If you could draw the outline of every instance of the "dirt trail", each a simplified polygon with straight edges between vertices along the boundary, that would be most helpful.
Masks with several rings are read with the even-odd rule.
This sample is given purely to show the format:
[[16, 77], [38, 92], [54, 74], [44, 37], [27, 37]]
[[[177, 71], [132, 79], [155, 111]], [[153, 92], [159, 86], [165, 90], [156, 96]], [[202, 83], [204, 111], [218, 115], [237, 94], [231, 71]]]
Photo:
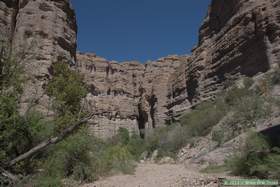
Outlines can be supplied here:
[[214, 187], [218, 186], [217, 182], [218, 176], [212, 175], [202, 174], [194, 169], [186, 169], [184, 165], [170, 164], [164, 164], [162, 165], [146, 163], [144, 164], [140, 164], [136, 169], [135, 173], [132, 175], [120, 175], [109, 177], [92, 184], [86, 184], [81, 187], [184, 187], [188, 187], [203, 186]]

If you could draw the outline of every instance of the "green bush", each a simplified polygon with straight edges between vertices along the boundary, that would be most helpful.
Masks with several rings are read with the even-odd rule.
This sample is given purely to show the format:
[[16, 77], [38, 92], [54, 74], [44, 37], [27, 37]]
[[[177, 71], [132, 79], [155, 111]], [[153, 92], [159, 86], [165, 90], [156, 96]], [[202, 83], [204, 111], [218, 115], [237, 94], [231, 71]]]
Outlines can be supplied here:
[[130, 136], [129, 131], [125, 128], [119, 128], [117, 134], [110, 139], [109, 141], [113, 144], [117, 144], [126, 145], [128, 144], [130, 140]]
[[243, 80], [244, 87], [247, 89], [251, 89], [249, 88], [254, 84], [254, 80], [252, 78], [248, 77], [244, 77]]
[[221, 129], [217, 130], [216, 130], [212, 132], [212, 140], [218, 143], [218, 147], [219, 146], [224, 142], [225, 134], [224, 136], [224, 131]]
[[24, 119], [18, 114], [19, 99], [22, 92], [22, 88], [23, 78], [20, 64], [11, 56], [9, 51], [7, 51], [1, 45], [0, 66], [0, 120], [1, 124], [0, 129], [0, 165], [4, 164], [8, 160], [13, 158], [24, 151], [29, 148], [30, 144], [28, 129], [24, 123]]
[[239, 88], [235, 86], [233, 86], [220, 95], [220, 98], [225, 102], [226, 106], [227, 107], [234, 106], [238, 103], [239, 103], [241, 98], [252, 95], [253, 91], [249, 90], [247, 87], [241, 88]]
[[119, 172], [127, 174], [131, 174], [134, 170], [135, 166], [134, 159], [133, 155], [131, 154], [126, 146], [118, 145], [114, 145], [116, 146], [109, 147], [106, 149], [104, 151], [101, 156], [102, 156], [101, 160], [102, 166], [104, 171], [108, 171], [112, 173], [119, 173]]
[[61, 63], [55, 63], [52, 68], [52, 72], [53, 76], [49, 83], [48, 82], [47, 90], [47, 94], [55, 98], [54, 108], [58, 111], [60, 115], [62, 115], [66, 113], [73, 113], [71, 114], [79, 113], [81, 108], [80, 104], [82, 99], [86, 96], [87, 90], [80, 74], [75, 71], [70, 69], [68, 65], [69, 64]]
[[206, 173], [223, 173], [227, 171], [227, 167], [224, 165], [210, 165], [205, 168], [201, 170], [201, 172]]
[[[188, 113], [182, 116], [180, 120], [180, 125], [172, 125], [168, 127], [155, 129], [153, 132], [148, 134], [146, 140], [146, 148], [149, 153], [151, 153], [155, 150], [159, 150], [159, 156], [175, 156], [178, 150], [187, 144], [193, 142], [195, 138], [208, 135], [212, 131], [212, 140], [217, 142], [219, 146], [226, 141], [245, 131], [256, 124], [257, 120], [267, 117], [271, 112], [268, 100], [264, 96], [260, 95], [249, 89], [253, 83], [252, 79], [248, 79], [244, 78], [244, 87], [239, 88], [235, 86], [218, 95], [216, 100], [202, 103]], [[219, 124], [221, 122], [219, 129], [213, 130], [214, 126]], [[223, 128], [228, 130], [224, 132]], [[222, 119], [226, 120], [221, 121]]]
[[268, 83], [270, 86], [279, 85], [280, 83], [280, 69], [278, 68], [271, 73], [267, 74], [266, 79]]
[[264, 136], [254, 133], [247, 138], [246, 145], [240, 153], [234, 155], [225, 162], [227, 166], [232, 173], [236, 175], [249, 176], [254, 176], [260, 178], [275, 178], [279, 177], [280, 171], [280, 148], [271, 148], [265, 137]]
[[271, 106], [266, 98], [253, 92], [247, 92], [246, 94], [238, 96], [238, 97], [232, 99], [231, 101], [235, 101], [228, 106], [233, 113], [232, 117], [227, 119], [226, 123], [228, 128], [232, 131], [233, 131], [235, 135], [245, 131], [250, 128], [255, 126], [257, 121], [257, 120], [262, 119], [268, 117], [271, 113]]
[[[8, 55], [3, 55], [1, 49], [0, 60], [0, 119], [1, 123], [0, 130], [0, 167], [9, 161], [26, 152], [42, 141], [45, 140], [64, 129], [71, 123], [82, 117], [84, 111], [80, 104], [82, 99], [86, 94], [86, 89], [79, 74], [72, 70], [65, 63], [56, 63], [53, 67], [53, 76], [47, 87], [47, 93], [54, 98], [54, 110], [57, 114], [54, 120], [50, 121], [30, 108], [25, 114], [21, 115], [18, 111], [24, 78], [22, 74], [20, 63]], [[12, 169], [13, 172], [18, 174], [29, 175], [35, 174], [38, 168], [42, 169], [45, 171], [39, 178], [37, 186], [60, 186], [61, 178], [70, 176], [79, 181], [90, 180], [93, 178], [92, 173], [93, 166], [90, 151], [92, 142], [87, 132], [78, 131], [80, 132], [71, 136], [57, 145], [52, 147], [43, 153], [40, 153], [31, 158], [16, 164]]]
[[[24, 116], [20, 116], [16, 108], [13, 108], [14, 105], [12, 104], [6, 107], [5, 105], [11, 102], [0, 102], [1, 107], [0, 108], [0, 112], [2, 109], [4, 113], [0, 113], [0, 119], [2, 123], [0, 130], [0, 145], [1, 149], [0, 154], [0, 165], [24, 153], [29, 150], [43, 140], [50, 136], [53, 132], [53, 125], [46, 120], [42, 119], [41, 115], [35, 112], [29, 112]], [[14, 168], [15, 171], [23, 174], [27, 174], [32, 172], [36, 167], [36, 159], [33, 159], [31, 163], [29, 159], [16, 165]], [[0, 100], [4, 98], [9, 100], [9, 98], [0, 96]]]
[[31, 186], [38, 187], [62, 187], [63, 185], [61, 178], [46, 176], [41, 176], [39, 177], [31, 183], [33, 183], [33, 185]]
[[[1, 90], [0, 91], [1, 95], [6, 95], [6, 96], [10, 95], [16, 96], [18, 97], [22, 92], [22, 83], [24, 82], [24, 78], [22, 70], [22, 65], [12, 56], [10, 52], [4, 52], [6, 53], [0, 55], [0, 86]], [[2, 49], [0, 45], [1, 54], [3, 49]]]
[[186, 126], [186, 131], [188, 131], [189, 135], [195, 137], [200, 136], [204, 136], [208, 134], [209, 134], [212, 129], [213, 126], [215, 125], [225, 116], [227, 109], [222, 102], [206, 102], [201, 104], [191, 112], [185, 115], [181, 118], [180, 123], [184, 126]]
[[143, 153], [145, 152], [147, 148], [146, 141], [139, 137], [141, 136], [134, 134], [130, 137], [129, 143], [127, 144], [127, 148], [129, 151], [133, 156], [135, 160], [139, 160], [142, 154]]
[[191, 142], [191, 138], [187, 129], [177, 124], [175, 125], [176, 124], [156, 129], [154, 129], [152, 133], [148, 134], [147, 138], [145, 139], [146, 145], [146, 149], [150, 155], [154, 152], [152, 151], [158, 150], [159, 155], [157, 156], [159, 157], [168, 156], [172, 157], [176, 157], [176, 154], [179, 150], [181, 148], [186, 145], [186, 144]]
[[54, 98], [53, 106], [53, 110], [56, 111], [56, 116], [54, 120], [56, 129], [55, 129], [58, 133], [62, 131], [70, 124], [82, 116], [84, 112], [82, 106], [81, 108], [81, 103], [82, 99], [86, 96], [87, 90], [82, 77], [79, 73], [75, 71], [70, 69], [69, 65], [64, 63], [54, 63], [52, 67], [52, 78], [49, 82], [46, 90], [48, 95]]
[[265, 100], [264, 98], [256, 94], [252, 94], [252, 95], [240, 98], [239, 100], [234, 107], [235, 114], [234, 117], [238, 119], [241, 123], [246, 124], [253, 124], [257, 121], [256, 120], [266, 117], [270, 112], [270, 108], [267, 104], [266, 106]]
[[87, 134], [86, 130], [81, 130], [75, 134], [64, 140], [53, 148], [50, 152], [48, 158], [44, 164], [45, 172], [45, 176], [48, 176], [56, 178], [61, 178], [72, 177], [77, 180], [82, 181], [92, 181], [94, 178], [93, 174], [92, 169], [93, 168], [91, 155], [90, 151], [92, 150], [91, 145], [93, 142], [92, 138]]

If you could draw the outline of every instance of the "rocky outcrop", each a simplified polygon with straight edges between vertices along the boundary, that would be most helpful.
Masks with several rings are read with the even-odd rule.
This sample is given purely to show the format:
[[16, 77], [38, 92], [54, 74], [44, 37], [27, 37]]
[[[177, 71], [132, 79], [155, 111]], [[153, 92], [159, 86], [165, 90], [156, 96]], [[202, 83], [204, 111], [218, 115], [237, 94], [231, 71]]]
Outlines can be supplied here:
[[14, 25], [16, 12], [15, 8], [16, 6], [16, 0], [4, 0], [0, 1], [0, 30], [1, 36], [0, 41], [5, 43], [11, 41], [12, 34], [14, 29]]
[[68, 0], [52, 0], [48, 1], [42, 0], [0, 0], [0, 27], [1, 35], [12, 47], [15, 54], [21, 61], [24, 67], [27, 77], [26, 85], [22, 99], [22, 110], [25, 111], [32, 99], [33, 100], [39, 103], [38, 109], [46, 114], [49, 103], [48, 98], [44, 93], [43, 88], [50, 77], [49, 69], [52, 63], [59, 61], [75, 61], [76, 57], [76, 36], [77, 30], [75, 14]]
[[185, 61], [188, 57], [171, 56], [160, 59], [156, 62], [150, 62], [143, 64], [136, 62], [128, 62], [118, 63], [113, 61], [109, 61], [94, 54], [77, 54], [78, 69], [84, 76], [90, 91], [86, 99], [87, 100], [86, 104], [88, 109], [96, 114], [92, 124], [97, 124], [92, 126], [93, 132], [100, 137], [109, 137], [115, 134], [120, 127], [128, 128], [130, 132], [140, 133], [143, 137], [146, 131], [164, 124], [164, 122], [167, 117], [165, 113], [167, 112], [168, 93], [169, 79], [179, 65], [186, 62]]
[[238, 79], [244, 76], [254, 77], [279, 66], [280, 58], [280, 3], [276, 0], [264, 0], [260, 1], [250, 0], [234, 0], [228, 1], [212, 0], [208, 13], [199, 31], [199, 42], [192, 52], [191, 56], [172, 56], [144, 64], [140, 64], [136, 62], [127, 62], [123, 63], [111, 62], [92, 54], [78, 54], [78, 69], [85, 75], [87, 83], [90, 87], [91, 92], [88, 96], [89, 108], [97, 112], [95, 131], [104, 136], [110, 136], [121, 126], [126, 127], [133, 131], [140, 129], [140, 133], [143, 137], [146, 129], [151, 129], [176, 120], [179, 115], [205, 100], [212, 99], [222, 90]]
[[214, 98], [216, 94], [228, 86], [232, 82], [243, 76], [248, 76], [252, 77], [279, 66], [280, 56], [280, 4], [278, 0], [232, 0], [228, 1], [212, 0], [208, 13], [199, 31], [199, 41], [190, 56], [171, 56], [143, 64], [136, 62], [127, 62], [119, 63], [102, 58], [92, 54], [78, 54], [76, 64], [76, 35], [77, 29], [74, 11], [67, 0], [0, 0], [0, 26], [1, 36], [0, 40], [10, 43], [15, 53], [22, 61], [28, 78], [22, 100], [22, 111], [26, 110], [31, 99], [39, 104], [38, 109], [44, 113], [48, 112], [49, 99], [44, 93], [44, 87], [51, 76], [49, 69], [52, 63], [58, 61], [66, 61], [75, 66], [84, 76], [89, 89], [85, 104], [88, 109], [96, 114], [91, 123], [96, 125], [92, 126], [93, 132], [102, 137], [112, 136], [121, 126], [144, 136], [147, 129], [152, 129], [175, 120], [177, 116], [204, 100]]
[[224, 88], [231, 82], [243, 76], [247, 76], [251, 77], [267, 71], [272, 68], [278, 67], [280, 60], [280, 5], [279, 1], [273, 0], [264, 0], [260, 1], [248, 0], [235, 0], [229, 1], [213, 0], [209, 8], [208, 14], [200, 28], [198, 45], [194, 48], [188, 64], [186, 64], [185, 71], [176, 72], [171, 83], [172, 87], [169, 95], [171, 96], [169, 106], [171, 117], [184, 111], [204, 100], [215, 97], [216, 93], [220, 91]]

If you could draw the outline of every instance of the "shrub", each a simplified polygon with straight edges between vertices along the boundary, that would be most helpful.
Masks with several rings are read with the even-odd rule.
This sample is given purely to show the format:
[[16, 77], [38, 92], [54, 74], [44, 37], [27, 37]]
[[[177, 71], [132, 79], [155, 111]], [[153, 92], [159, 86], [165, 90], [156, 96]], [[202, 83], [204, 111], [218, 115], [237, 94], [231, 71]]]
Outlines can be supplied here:
[[91, 175], [93, 174], [92, 169], [93, 167], [91, 159], [90, 151], [92, 150], [91, 145], [93, 142], [92, 138], [87, 134], [86, 130], [80, 130], [79, 132], [71, 136], [63, 141], [57, 145], [50, 151], [49, 155], [50, 155], [44, 164], [45, 172], [45, 176], [57, 178], [61, 178], [72, 177], [77, 180], [82, 181], [92, 181], [94, 177]]
[[279, 148], [273, 148], [272, 150], [266, 139], [261, 135], [254, 133], [247, 137], [246, 145], [242, 151], [242, 152], [234, 155], [228, 160], [226, 162], [227, 167], [231, 170], [232, 173], [236, 175], [249, 176], [253, 176], [261, 178], [267, 178], [272, 177], [276, 178], [279, 177], [280, 169], [280, 153]]
[[221, 129], [217, 130], [216, 130], [212, 132], [212, 140], [218, 143], [218, 147], [219, 146], [224, 142], [225, 134], [224, 136], [224, 131]]
[[251, 96], [245, 97], [240, 99], [240, 102], [237, 104], [235, 109], [241, 117], [241, 120], [243, 120], [249, 123], [266, 116], [268, 111], [268, 108], [266, 107], [264, 98], [261, 97], [257, 95], [253, 95]]
[[23, 74], [22, 71], [22, 67], [20, 63], [16, 61], [16, 59], [12, 56], [10, 52], [5, 52], [5, 54], [2, 54], [3, 49], [0, 47], [1, 52], [0, 59], [0, 89], [1, 95], [6, 95], [6, 96], [10, 95], [16, 96], [18, 97], [22, 92], [22, 84], [24, 80]]
[[122, 145], [126, 145], [128, 144], [130, 140], [130, 136], [129, 131], [125, 128], [119, 128], [117, 134], [113, 137], [111, 138], [111, 142], [112, 144], [116, 144], [117, 143]]
[[[43, 140], [44, 140], [52, 134], [53, 126], [46, 121], [47, 120], [42, 119], [41, 115], [35, 112], [30, 112], [24, 116], [20, 116], [16, 108], [13, 108], [14, 105], [12, 103], [8, 108], [3, 105], [10, 104], [10, 102], [0, 102], [1, 107], [0, 111], [2, 110], [6, 112], [0, 114], [0, 118], [2, 125], [0, 129], [0, 145], [1, 149], [0, 154], [0, 164], [3, 164], [8, 161], [24, 153]], [[30, 160], [27, 160], [18, 164], [13, 168], [15, 172], [26, 174], [33, 172], [37, 164], [37, 160], [33, 158], [33, 162], [30, 162]], [[0, 96], [0, 100], [4, 97]]]
[[[80, 106], [81, 100], [86, 94], [86, 89], [79, 74], [69, 68], [67, 64], [60, 63], [53, 64], [53, 77], [47, 86], [47, 93], [54, 98], [54, 109], [57, 115], [53, 121], [47, 120], [42, 116], [31, 108], [23, 115], [19, 114], [18, 110], [20, 101], [20, 97], [22, 93], [22, 86], [24, 79], [22, 75], [20, 64], [9, 55], [4, 56], [1, 49], [0, 60], [0, 119], [1, 123], [0, 130], [0, 166], [2, 167], [5, 163], [26, 152], [36, 145], [40, 142], [54, 135], [54, 130], [62, 131], [70, 123], [77, 120], [83, 113], [82, 107]], [[43, 175], [39, 176], [42, 180], [39, 181], [38, 186], [60, 186], [59, 182], [61, 178], [71, 176], [78, 180], [91, 180], [91, 170], [92, 168], [90, 155], [90, 151], [91, 140], [87, 134], [80, 132], [68, 138], [51, 149], [47, 150], [47, 154], [40, 153], [29, 159], [16, 164], [12, 169], [12, 172], [27, 175], [34, 174], [36, 168], [42, 167], [45, 171]], [[46, 159], [43, 166], [41, 163]]]
[[106, 149], [104, 151], [102, 155], [101, 162], [104, 168], [104, 171], [109, 171], [113, 173], [117, 173], [121, 172], [127, 174], [133, 173], [135, 165], [134, 164], [134, 160], [132, 155], [129, 151], [126, 146], [116, 145], [115, 146], [109, 147]]
[[253, 91], [249, 90], [247, 87], [241, 88], [239, 88], [235, 86], [233, 86], [220, 95], [221, 99], [224, 100], [224, 101], [227, 106], [227, 107], [234, 106], [239, 102], [241, 98], [252, 95]]
[[33, 185], [31, 186], [38, 187], [62, 187], [63, 185], [62, 180], [60, 178], [47, 176], [41, 176], [37, 178], [37, 179], [33, 181]]
[[266, 76], [266, 79], [268, 83], [270, 86], [279, 85], [280, 83], [280, 70], [278, 67], [276, 70]]
[[160, 146], [166, 137], [166, 136], [168, 132], [168, 127], [160, 127], [162, 128], [153, 129], [153, 131], [148, 132], [147, 136], [146, 137], [145, 141], [147, 145], [147, 150], [150, 154], [151, 153], [155, 150], [160, 148]]
[[28, 127], [28, 131], [30, 134], [32, 141], [32, 145], [34, 146], [53, 135], [54, 131], [54, 122], [45, 119], [42, 114], [39, 113], [35, 111], [29, 111], [24, 117], [25, 126]]
[[23, 78], [21, 70], [20, 65], [10, 54], [11, 53], [1, 46], [0, 63], [0, 119], [1, 123], [0, 130], [0, 165], [4, 164], [8, 160], [13, 158], [27, 149], [30, 145], [29, 136], [26, 125], [24, 125], [24, 119], [19, 115], [18, 111], [19, 99], [22, 92], [22, 88]]
[[243, 79], [243, 83], [245, 88], [250, 89], [250, 87], [254, 84], [254, 80], [252, 78], [248, 77], [244, 77]]
[[62, 63], [54, 63], [52, 67], [52, 73], [53, 77], [49, 82], [46, 90], [48, 95], [54, 98], [53, 108], [56, 112], [56, 116], [54, 120], [56, 128], [55, 130], [59, 133], [75, 120], [83, 115], [83, 109], [81, 106], [81, 100], [86, 96], [87, 90], [82, 78], [81, 75], [73, 70], [71, 70], [68, 64]]
[[252, 95], [247, 95], [239, 98], [236, 101], [231, 107], [233, 109], [231, 109], [234, 113], [231, 120], [233, 120], [233, 122], [227, 121], [229, 122], [227, 123], [232, 123], [234, 122], [235, 125], [240, 124], [242, 129], [244, 130], [249, 128], [253, 126], [255, 126], [256, 121], [262, 118], [264, 118], [268, 116], [271, 112], [271, 110], [270, 105], [267, 104], [265, 98], [257, 94], [253, 93], [250, 94]]
[[81, 108], [80, 104], [82, 99], [86, 96], [87, 91], [82, 79], [81, 75], [74, 71], [70, 69], [68, 65], [64, 63], [55, 63], [52, 68], [52, 71], [53, 77], [48, 84], [47, 89], [47, 94], [55, 98], [54, 108], [58, 111], [60, 115], [64, 114], [68, 112], [73, 113], [71, 114], [79, 113]]
[[221, 102], [205, 102], [200, 105], [191, 112], [185, 115], [181, 118], [181, 123], [182, 125], [188, 127], [184, 130], [187, 130], [190, 135], [194, 137], [200, 136], [204, 136], [208, 134], [209, 134], [212, 129], [212, 127], [218, 123], [225, 115], [226, 113], [226, 109], [223, 103]]
[[223, 172], [227, 171], [227, 167], [224, 165], [210, 165], [205, 168], [201, 170], [201, 172], [206, 173], [225, 173]]
[[143, 152], [144, 153], [146, 151], [147, 147], [145, 140], [141, 139], [139, 135], [133, 134], [132, 133], [132, 137], [131, 135], [128, 145], [127, 143], [127, 148], [128, 150], [133, 156], [135, 160], [139, 160]]
[[154, 129], [152, 133], [148, 134], [148, 135], [145, 141], [146, 141], [146, 148], [149, 154], [153, 153], [153, 151], [158, 150], [159, 155], [157, 156], [159, 157], [168, 156], [172, 157], [176, 157], [176, 154], [179, 150], [181, 148], [190, 142], [191, 136], [190, 138], [189, 133], [185, 126], [183, 127], [177, 124], [174, 124], [167, 127], [157, 128], [159, 129]]
[[231, 112], [229, 113], [233, 115], [228, 116], [226, 120], [223, 123], [223, 127], [228, 129], [225, 134], [226, 141], [227, 140], [234, 137], [242, 132], [246, 131], [249, 128], [254, 127], [258, 119], [266, 118], [271, 113], [271, 109], [270, 102], [267, 98], [257, 93], [253, 90], [248, 89], [247, 87], [239, 88], [235, 86], [222, 94], [219, 97], [220, 102], [223, 102], [226, 109], [225, 110]]

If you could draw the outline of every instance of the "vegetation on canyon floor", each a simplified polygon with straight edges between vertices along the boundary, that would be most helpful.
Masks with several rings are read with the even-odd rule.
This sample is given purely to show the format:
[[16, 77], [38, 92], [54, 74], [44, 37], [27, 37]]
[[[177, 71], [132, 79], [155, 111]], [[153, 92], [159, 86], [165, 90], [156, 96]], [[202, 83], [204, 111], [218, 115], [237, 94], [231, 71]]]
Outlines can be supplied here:
[[232, 156], [227, 160], [225, 166], [233, 173], [231, 174], [246, 176], [254, 176], [260, 178], [270, 178], [279, 179], [280, 173], [280, 152], [279, 141], [277, 146], [274, 145], [267, 139], [268, 138], [256, 133], [252, 133], [247, 137], [246, 143], [241, 152], [237, 153]]
[[[268, 119], [275, 110], [279, 111], [279, 98], [275, 97], [271, 97], [269, 93], [274, 86], [279, 83], [279, 73], [276, 71], [272, 73], [268, 73], [259, 83], [253, 85], [254, 81], [249, 78], [244, 78], [242, 86], [233, 86], [217, 96], [216, 100], [205, 102], [199, 105], [190, 112], [182, 116], [180, 122], [171, 126], [156, 130], [152, 133], [151, 138], [146, 140], [151, 149], [148, 151], [158, 150], [161, 156], [176, 156], [179, 150], [188, 144], [193, 148], [200, 137], [210, 136], [212, 141], [216, 142], [215, 148], [217, 148], [226, 142], [233, 139], [243, 133], [249, 132], [256, 127], [258, 121], [262, 119]], [[279, 152], [280, 142], [274, 142], [273, 146], [266, 138], [254, 132], [246, 141], [246, 147], [238, 150], [238, 154], [234, 155], [228, 159], [225, 165], [215, 166], [211, 165], [203, 171], [208, 172], [231, 171], [232, 174], [239, 175], [253, 176], [262, 178], [279, 177]]]
[[[1, 88], [0, 99], [0, 119], [1, 123], [0, 134], [0, 161], [1, 173], [3, 168], [8, 168], [7, 163], [30, 150], [41, 142], [53, 136], [58, 135], [68, 128], [70, 124], [82, 118], [87, 113], [81, 104], [87, 90], [80, 75], [74, 71], [66, 63], [54, 63], [52, 70], [52, 78], [49, 82], [46, 88], [46, 92], [53, 100], [51, 109], [56, 114], [51, 118], [47, 118], [43, 115], [35, 111], [31, 106], [24, 114], [20, 114], [18, 110], [20, 106], [20, 98], [23, 91], [23, 85], [26, 81], [22, 74], [20, 64], [8, 54], [2, 54], [0, 63], [1, 71], [0, 84]], [[144, 150], [139, 149], [139, 145], [143, 143], [142, 139], [136, 135], [130, 136], [126, 129], [120, 129], [118, 134], [108, 141], [103, 141], [95, 138], [89, 134], [88, 127], [83, 126], [74, 133], [55, 145], [49, 147], [45, 150], [41, 151], [29, 158], [18, 163], [8, 169], [14, 174], [21, 176], [21, 180], [17, 184], [3, 176], [0, 177], [0, 186], [13, 184], [19, 186], [31, 184], [34, 186], [47, 187], [52, 186], [63, 186], [63, 180], [67, 178], [81, 182], [97, 180], [98, 177], [117, 172], [130, 173], [134, 171], [135, 161], [139, 159], [140, 155]]]
[[[152, 132], [148, 132], [146, 138], [142, 139], [136, 134], [129, 134], [127, 129], [120, 128], [117, 135], [107, 140], [100, 140], [89, 134], [88, 126], [84, 125], [72, 134], [56, 144], [51, 146], [35, 155], [8, 168], [12, 173], [23, 176], [19, 186], [30, 183], [34, 186], [47, 187], [64, 186], [68, 179], [73, 181], [88, 182], [96, 180], [100, 177], [116, 173], [133, 173], [137, 161], [150, 156], [157, 150], [159, 158], [167, 156], [175, 158], [179, 150], [188, 144], [194, 146], [197, 139], [201, 137], [210, 136], [212, 141], [216, 142], [217, 147], [256, 126], [257, 120], [268, 118], [272, 112], [272, 108], [279, 110], [280, 103], [277, 98], [271, 97], [268, 93], [272, 87], [280, 82], [279, 73], [275, 72], [268, 75], [256, 85], [250, 78], [244, 79], [243, 86], [233, 86], [217, 96], [215, 100], [204, 102], [197, 106], [190, 112], [182, 116], [180, 120], [175, 124], [161, 128], [154, 129]], [[2, 53], [0, 64], [0, 123], [0, 168], [7, 168], [7, 163], [47, 139], [60, 134], [72, 124], [88, 114], [81, 103], [87, 92], [87, 88], [83, 82], [83, 78], [65, 63], [54, 63], [51, 70], [52, 77], [47, 86], [45, 91], [53, 99], [51, 109], [56, 114], [51, 118], [46, 118], [31, 107], [23, 114], [19, 114], [20, 100], [25, 79], [22, 75], [20, 64], [8, 54]], [[279, 142], [273, 145], [265, 138], [256, 134], [249, 136], [245, 149], [227, 160], [226, 165], [219, 168], [208, 167], [208, 171], [224, 169], [231, 170], [233, 174], [260, 177], [264, 178], [271, 177], [278, 178], [280, 173], [279, 168], [280, 159]], [[10, 183], [0, 176], [0, 185]]]

